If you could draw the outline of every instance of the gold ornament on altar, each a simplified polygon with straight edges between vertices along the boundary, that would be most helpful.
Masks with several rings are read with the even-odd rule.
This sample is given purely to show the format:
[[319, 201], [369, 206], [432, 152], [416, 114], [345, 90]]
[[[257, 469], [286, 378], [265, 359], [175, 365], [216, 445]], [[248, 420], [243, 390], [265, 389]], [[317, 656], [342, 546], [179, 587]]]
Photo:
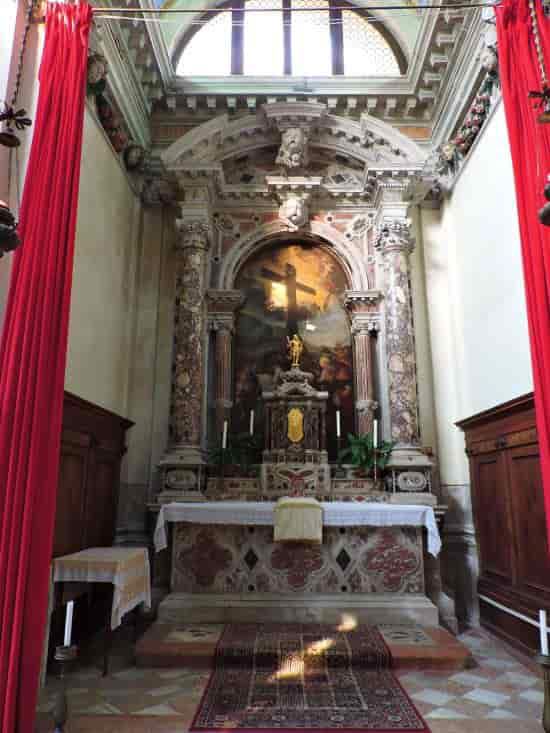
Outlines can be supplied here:
[[297, 408], [292, 408], [288, 413], [288, 430], [287, 435], [289, 440], [293, 443], [298, 443], [302, 441], [304, 437], [303, 422], [303, 414], [301, 410]]
[[292, 368], [299, 368], [301, 355], [303, 351], [303, 342], [297, 334], [294, 334], [291, 340], [287, 337], [287, 346]]

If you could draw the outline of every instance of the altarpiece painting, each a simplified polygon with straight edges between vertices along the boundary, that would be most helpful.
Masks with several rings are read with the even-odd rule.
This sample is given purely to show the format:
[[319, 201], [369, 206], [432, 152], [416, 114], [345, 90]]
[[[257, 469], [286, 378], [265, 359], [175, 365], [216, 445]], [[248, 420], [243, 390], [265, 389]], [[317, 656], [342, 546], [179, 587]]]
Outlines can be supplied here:
[[327, 416], [328, 451], [331, 458], [336, 458], [336, 409], [341, 411], [342, 435], [353, 432], [353, 364], [349, 323], [343, 304], [344, 291], [349, 287], [344, 272], [336, 260], [321, 247], [297, 242], [268, 246], [247, 261], [239, 273], [235, 286], [244, 293], [246, 299], [237, 319], [234, 366], [234, 406], [232, 420], [232, 431], [243, 432], [248, 429], [250, 410], [254, 410], [258, 427], [263, 424], [261, 392], [272, 388], [279, 373], [289, 367], [287, 352], [287, 339], [297, 334], [305, 343], [300, 368], [314, 375], [313, 386], [329, 393]]

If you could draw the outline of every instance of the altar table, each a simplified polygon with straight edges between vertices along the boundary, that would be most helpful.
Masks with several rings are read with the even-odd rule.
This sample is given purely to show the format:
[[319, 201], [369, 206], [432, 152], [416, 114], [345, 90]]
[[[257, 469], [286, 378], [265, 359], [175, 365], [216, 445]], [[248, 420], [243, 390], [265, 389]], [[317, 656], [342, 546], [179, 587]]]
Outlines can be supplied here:
[[[323, 510], [323, 525], [327, 527], [424, 527], [427, 531], [427, 548], [429, 553], [436, 558], [441, 548], [441, 541], [433, 509], [427, 506], [415, 505], [398, 505], [362, 502], [335, 502], [320, 502]], [[161, 506], [154, 534], [154, 544], [157, 552], [168, 547], [166, 527], [167, 522], [218, 525], [273, 526], [276, 502], [246, 501], [210, 501], [212, 502], [188, 503], [174, 502]]]

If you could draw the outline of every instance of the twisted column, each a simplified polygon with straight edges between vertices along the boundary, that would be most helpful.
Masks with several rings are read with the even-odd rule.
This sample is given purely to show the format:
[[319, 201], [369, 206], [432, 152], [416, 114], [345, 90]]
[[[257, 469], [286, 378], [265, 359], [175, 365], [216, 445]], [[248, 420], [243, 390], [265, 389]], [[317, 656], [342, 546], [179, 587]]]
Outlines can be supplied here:
[[358, 434], [372, 433], [374, 416], [379, 405], [374, 398], [372, 342], [374, 336], [379, 329], [378, 303], [381, 295], [379, 291], [347, 291], [344, 304], [349, 313], [353, 340], [355, 391], [356, 401], [355, 405], [356, 425], [356, 430]]
[[391, 428], [391, 436], [398, 446], [417, 446], [419, 442], [419, 433], [415, 345], [409, 274], [409, 256], [413, 249], [414, 241], [410, 234], [409, 224], [402, 220], [393, 220], [383, 223], [379, 231], [376, 244], [383, 256], [386, 279], [385, 298], [387, 371], [388, 375]]
[[195, 452], [200, 459], [201, 451], [203, 388], [205, 383], [203, 349], [205, 325], [205, 310], [204, 306], [207, 252], [209, 247], [209, 228], [206, 222], [178, 220], [176, 224], [180, 235], [176, 245], [177, 253], [175, 321], [170, 426], [170, 451]]

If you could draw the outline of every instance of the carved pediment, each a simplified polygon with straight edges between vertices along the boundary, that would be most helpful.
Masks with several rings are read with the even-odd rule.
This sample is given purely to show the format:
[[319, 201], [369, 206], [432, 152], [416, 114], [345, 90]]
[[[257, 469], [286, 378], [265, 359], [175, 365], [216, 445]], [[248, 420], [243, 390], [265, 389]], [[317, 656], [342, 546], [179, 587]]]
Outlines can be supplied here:
[[[417, 170], [421, 168], [425, 155], [415, 143], [390, 125], [365, 114], [358, 123], [350, 118], [327, 114], [324, 106], [317, 103], [297, 103], [284, 103], [284, 116], [279, 105], [276, 115], [273, 111], [273, 105], [266, 105], [256, 114], [233, 120], [224, 114], [200, 125], [185, 134], [162, 154], [163, 163], [170, 171], [187, 170], [203, 166], [221, 165], [223, 161], [267, 148], [281, 150], [282, 135], [292, 129], [303, 130], [311, 160], [315, 159], [315, 151], [329, 151], [369, 168], [376, 167]], [[277, 166], [276, 155], [273, 159], [273, 167]]]

